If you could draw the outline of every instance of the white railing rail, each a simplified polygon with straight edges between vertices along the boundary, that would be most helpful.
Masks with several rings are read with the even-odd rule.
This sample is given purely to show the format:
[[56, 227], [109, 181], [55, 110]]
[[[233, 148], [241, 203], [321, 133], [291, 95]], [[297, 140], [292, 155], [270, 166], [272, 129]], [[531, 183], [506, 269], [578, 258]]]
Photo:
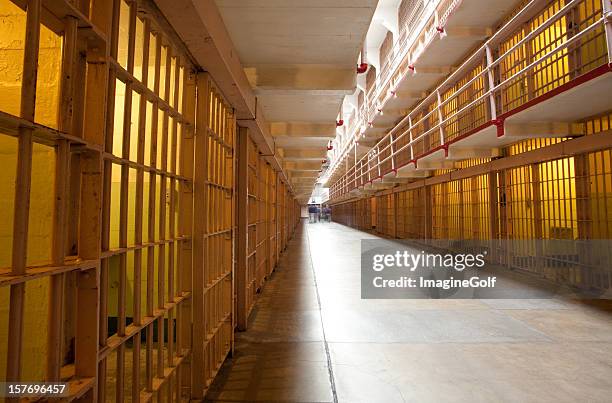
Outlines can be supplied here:
[[[355, 146], [354, 142], [358, 141], [362, 130], [371, 122], [373, 117], [376, 112], [376, 100], [381, 96], [380, 92], [388, 83], [404, 60], [407, 56], [414, 43], [434, 16], [437, 11], [437, 7], [444, 0], [423, 0], [419, 5], [413, 8], [410, 15], [407, 19], [406, 26], [401, 32], [399, 40], [394, 44], [390, 53], [393, 54], [393, 58], [388, 58], [377, 76], [375, 84], [364, 93], [364, 99], [363, 103], [359, 109], [356, 118], [359, 123], [357, 126], [358, 130], [353, 133], [349, 132], [349, 135], [345, 143], [341, 147], [342, 151], [338, 154], [338, 158], [333, 162], [329, 172], [334, 172], [338, 165], [346, 156], [349, 150]], [[451, 0], [452, 5], [458, 4], [461, 0]], [[412, 24], [416, 21], [422, 21], [417, 25]], [[446, 17], [451, 13], [447, 12]]]
[[[380, 105], [388, 95], [385, 90], [391, 83], [392, 78], [405, 60], [409, 64], [415, 63], [423, 49], [427, 47], [438, 33], [436, 30], [437, 24], [432, 23], [438, 19], [438, 15], [439, 5], [444, 2], [441, 0], [436, 1], [428, 0], [422, 8], [415, 8], [413, 13], [420, 12], [417, 20], [421, 22], [413, 29], [403, 29], [398, 39], [394, 44], [390, 52], [391, 57], [387, 57], [379, 71], [376, 80], [376, 84], [369, 89], [365, 97], [369, 106], [366, 124], [372, 121]], [[410, 51], [423, 31], [429, 25], [429, 29], [425, 33], [423, 42], [419, 47], [420, 52], [416, 52], [410, 55]], [[452, 0], [448, 5], [452, 7], [456, 6], [460, 0]], [[445, 15], [450, 15], [451, 10], [445, 10]], [[413, 19], [418, 16], [412, 16]]]

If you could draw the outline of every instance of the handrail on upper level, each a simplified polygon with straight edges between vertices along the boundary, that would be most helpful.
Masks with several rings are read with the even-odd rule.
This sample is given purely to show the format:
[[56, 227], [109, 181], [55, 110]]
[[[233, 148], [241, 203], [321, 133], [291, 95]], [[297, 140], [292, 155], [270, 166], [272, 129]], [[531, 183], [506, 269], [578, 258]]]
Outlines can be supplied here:
[[[356, 116], [357, 123], [355, 125], [358, 130], [347, 135], [348, 139], [341, 145], [341, 149], [336, 160], [332, 162], [331, 170], [337, 169], [337, 164], [343, 159], [348, 151], [354, 144], [364, 125], [370, 121], [370, 110], [373, 108], [372, 99], [377, 98], [381, 95], [373, 93], [379, 91], [388, 84], [388, 79], [384, 78], [384, 84], [380, 86], [381, 78], [388, 74], [391, 78], [401, 63], [406, 57], [414, 42], [419, 36], [427, 24], [434, 17], [434, 13], [438, 12], [438, 6], [445, 0], [419, 0], [421, 5], [413, 8], [407, 21], [409, 22], [414, 20], [416, 14], [420, 12], [419, 19], [424, 22], [411, 29], [406, 28], [401, 31], [399, 40], [394, 43], [391, 53], [395, 56], [386, 60], [376, 78], [375, 83], [372, 87], [364, 92], [363, 104], [358, 106]], [[455, 5], [459, 0], [451, 0], [451, 5]], [[448, 11], [443, 14], [447, 15]]]
[[[527, 4], [499, 30], [495, 32], [488, 42], [490, 46], [499, 41], [509, 28], [519, 26], [524, 17], [542, 4], [546, 0], [532, 0]], [[442, 0], [434, 4], [431, 1], [421, 9], [423, 15], [421, 17], [425, 23], [412, 31], [405, 30], [404, 33], [410, 32], [412, 37], [418, 37], [422, 29], [426, 26], [430, 19], [438, 15], [439, 6], [442, 2]], [[358, 112], [358, 118], [361, 122], [362, 126], [370, 121], [369, 106], [373, 91], [382, 89], [387, 83], [386, 81], [383, 86], [375, 85], [368, 91]], [[332, 162], [331, 172], [335, 171], [340, 161], [345, 157], [346, 153], [356, 140], [360, 133], [356, 132], [349, 135], [347, 140], [343, 146], [338, 158]], [[467, 65], [473, 62], [475, 57], [480, 53], [486, 45], [485, 43], [479, 50], [475, 52], [452, 74], [442, 83], [440, 87], [454, 78]], [[456, 7], [460, 1], [458, 0], [449, 0], [451, 3], [443, 15], [441, 23], [442, 25], [446, 24], [446, 20]], [[410, 49], [409, 46], [402, 44], [400, 39], [393, 47], [400, 46], [403, 51], [398, 52], [394, 51], [397, 56], [393, 59], [404, 58]], [[428, 5], [432, 6], [430, 10], [431, 15], [424, 17]], [[505, 53], [510, 54], [512, 50], [516, 50], [521, 44], [517, 44]], [[391, 132], [391, 133], [403, 124], [405, 124], [406, 117]], [[386, 63], [382, 70], [384, 70], [391, 63]], [[421, 104], [428, 101], [428, 96]], [[432, 92], [431, 97], [436, 93]], [[398, 63], [395, 68], [399, 67]]]

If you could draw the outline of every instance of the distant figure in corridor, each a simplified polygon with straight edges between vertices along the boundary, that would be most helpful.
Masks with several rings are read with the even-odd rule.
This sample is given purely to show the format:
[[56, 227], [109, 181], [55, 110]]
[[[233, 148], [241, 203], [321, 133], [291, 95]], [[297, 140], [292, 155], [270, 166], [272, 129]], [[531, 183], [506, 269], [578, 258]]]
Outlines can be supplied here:
[[320, 221], [323, 221], [330, 222], [330, 215], [331, 211], [327, 204], [322, 206], [320, 217]]
[[311, 205], [308, 206], [309, 219], [309, 223], [311, 223], [316, 222], [316, 218], [317, 210], [316, 206], [311, 204]]
[[323, 209], [323, 212], [325, 219], [328, 223], [331, 222], [331, 208], [328, 206], [330, 205], [325, 205]]

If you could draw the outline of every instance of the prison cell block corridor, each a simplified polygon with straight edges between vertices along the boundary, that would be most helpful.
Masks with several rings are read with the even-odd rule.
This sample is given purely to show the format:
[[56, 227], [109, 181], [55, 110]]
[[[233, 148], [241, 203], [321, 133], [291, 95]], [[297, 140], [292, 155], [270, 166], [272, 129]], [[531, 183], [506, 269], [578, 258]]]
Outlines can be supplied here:
[[[65, 402], [610, 402], [612, 391], [612, 0], [0, 0], [0, 402], [60, 401]], [[467, 294], [446, 289], [417, 293], [382, 290], [372, 298], [372, 254], [409, 245], [417, 255], [437, 248], [453, 258], [480, 251], [486, 268], [500, 279], [500, 288]]]

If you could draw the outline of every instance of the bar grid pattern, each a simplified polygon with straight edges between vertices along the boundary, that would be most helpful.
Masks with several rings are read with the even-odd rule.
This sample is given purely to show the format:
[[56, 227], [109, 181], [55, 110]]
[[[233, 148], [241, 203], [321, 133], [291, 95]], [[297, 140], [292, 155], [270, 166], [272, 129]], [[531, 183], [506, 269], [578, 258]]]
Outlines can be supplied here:
[[209, 75], [202, 73], [198, 75], [198, 109], [199, 117], [196, 129], [196, 148], [195, 163], [197, 168], [196, 175], [195, 210], [197, 211], [193, 229], [203, 236], [197, 239], [195, 247], [198, 254], [202, 254], [202, 264], [198, 259], [194, 259], [194, 269], [198, 274], [194, 279], [194, 290], [203, 301], [194, 301], [194, 311], [193, 320], [197, 330], [193, 334], [194, 344], [198, 344], [196, 357], [193, 370], [194, 384], [198, 389], [202, 385], [205, 390], [211, 383], [233, 346], [233, 324], [234, 240], [233, 236], [235, 211], [234, 188], [236, 123], [233, 110], [218, 91]]
[[[207, 73], [198, 73], [184, 47], [151, 0], [16, 1], [0, 0], [3, 40], [11, 45], [0, 52], [11, 67], [0, 76], [0, 149], [4, 159], [0, 181], [8, 191], [0, 199], [0, 205], [9, 218], [0, 226], [0, 378], [12, 381], [68, 381], [70, 400], [122, 402], [127, 401], [177, 401], [202, 397], [233, 345], [236, 218], [236, 122], [233, 109]], [[261, 214], [275, 214], [275, 224], [284, 219], [283, 239], [277, 236], [274, 223], [275, 258], [264, 260], [271, 270], [299, 218], [299, 209], [288, 188], [282, 189], [284, 211], [277, 208], [279, 175], [266, 166], [263, 171]], [[272, 251], [264, 245], [263, 256]], [[274, 181], [274, 190], [266, 189]]]
[[376, 197], [376, 231], [381, 234], [387, 237], [395, 237], [395, 226], [396, 220], [394, 219], [395, 203], [395, 194], [385, 194]]
[[426, 194], [422, 189], [416, 189], [412, 190], [408, 190], [397, 193], [397, 237], [401, 239], [416, 239], [425, 238], [425, 222]]
[[[602, 8], [607, 0], [590, 0], [574, 1], [556, 0], [536, 6], [522, 4], [489, 39], [454, 72], [409, 112], [394, 129], [380, 139], [374, 147], [378, 156], [383, 156], [378, 163], [366, 155], [354, 163], [348, 158], [348, 168], [343, 163], [348, 154], [343, 152], [332, 164], [330, 197], [335, 200], [375, 179], [435, 153], [446, 152], [451, 145], [463, 141], [465, 137], [483, 133], [490, 128], [504, 131], [504, 120], [533, 103], [539, 102], [558, 91], [565, 91], [572, 80], [588, 80], [588, 73], [596, 76], [604, 73], [609, 58], [604, 27], [610, 23], [603, 15]], [[351, 144], [343, 146], [343, 150], [353, 150]], [[376, 93], [378, 89], [373, 87], [366, 94]], [[400, 76], [407, 74], [397, 67]], [[362, 108], [367, 108], [367, 97]]]
[[[608, 239], [612, 236], [612, 150], [606, 146], [607, 141], [589, 142], [589, 136], [610, 136], [609, 114], [575, 124], [582, 125], [586, 136], [574, 139], [534, 139], [507, 147], [502, 153], [505, 157], [492, 160], [479, 160], [460, 169], [439, 172], [427, 180], [399, 186], [376, 195], [376, 230], [385, 236], [409, 239], [480, 240], [493, 247], [491, 258], [508, 267], [548, 279], [554, 282], [584, 288], [606, 290], [612, 287], [612, 274], [609, 269], [600, 267], [588, 271], [566, 251], [540, 250], [532, 240], [541, 239], [574, 240], [578, 246], [583, 240]], [[363, 215], [357, 206], [370, 199], [366, 198], [333, 205], [333, 220], [359, 229], [358, 215]], [[599, 255], [588, 257], [597, 261], [608, 261], [610, 251], [597, 251]], [[397, 223], [395, 236], [389, 229], [389, 222]], [[513, 241], [510, 243], [490, 243], [490, 240]], [[560, 158], [562, 145], [566, 156]]]
[[279, 258], [300, 219], [298, 203], [292, 196], [280, 175], [273, 169], [266, 157], [262, 154], [247, 128], [240, 128], [238, 140], [238, 164], [237, 171], [238, 193], [237, 210], [236, 275], [235, 297], [236, 327], [240, 330], [247, 329], [250, 316], [255, 305], [257, 296], [274, 269]]

